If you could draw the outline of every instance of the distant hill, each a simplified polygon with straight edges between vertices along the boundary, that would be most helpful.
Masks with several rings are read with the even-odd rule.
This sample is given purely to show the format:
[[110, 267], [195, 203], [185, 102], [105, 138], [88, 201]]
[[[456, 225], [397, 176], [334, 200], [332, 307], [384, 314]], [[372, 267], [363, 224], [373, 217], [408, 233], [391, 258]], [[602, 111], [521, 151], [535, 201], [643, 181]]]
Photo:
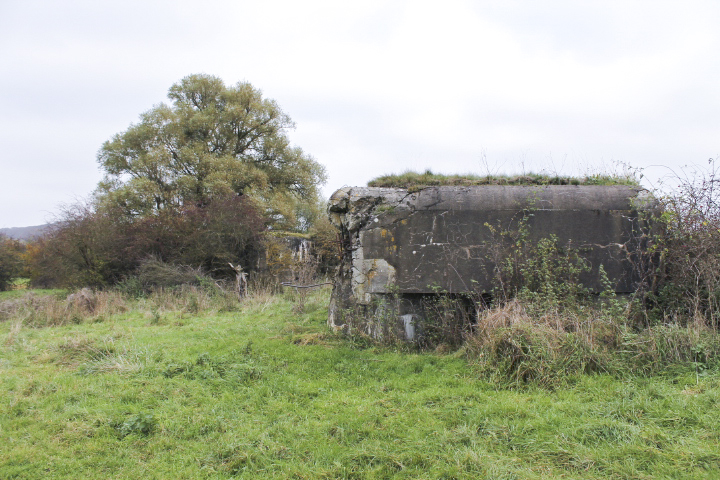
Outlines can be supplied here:
[[35, 237], [42, 235], [47, 228], [51, 226], [51, 224], [45, 224], [43, 225], [20, 227], [4, 228], [0, 228], [0, 233], [12, 238], [20, 240], [29, 240]]

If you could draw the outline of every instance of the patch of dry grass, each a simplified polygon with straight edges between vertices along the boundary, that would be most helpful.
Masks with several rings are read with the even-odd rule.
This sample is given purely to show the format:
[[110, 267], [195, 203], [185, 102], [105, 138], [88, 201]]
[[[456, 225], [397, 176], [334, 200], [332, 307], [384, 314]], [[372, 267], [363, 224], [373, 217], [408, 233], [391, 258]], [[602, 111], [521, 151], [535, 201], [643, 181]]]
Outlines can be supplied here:
[[514, 300], [484, 312], [466, 341], [465, 352], [491, 375], [513, 383], [533, 383], [548, 386], [556, 385], [581, 374], [594, 373], [629, 374], [652, 374], [677, 364], [694, 364], [699, 369], [706, 369], [720, 361], [720, 340], [713, 330], [701, 323], [684, 326], [673, 324], [648, 327], [637, 331], [621, 318], [613, 318], [594, 308], [587, 308], [581, 311], [565, 310], [546, 311], [540, 315], [534, 315], [528, 306]]
[[109, 291], [100, 291], [94, 292], [87, 288], [62, 298], [52, 295], [39, 295], [29, 292], [22, 296], [0, 302], [0, 321], [13, 321], [15, 325], [36, 328], [80, 323], [89, 319], [100, 320], [107, 316], [126, 312], [129, 308], [128, 301], [124, 296], [117, 292]]

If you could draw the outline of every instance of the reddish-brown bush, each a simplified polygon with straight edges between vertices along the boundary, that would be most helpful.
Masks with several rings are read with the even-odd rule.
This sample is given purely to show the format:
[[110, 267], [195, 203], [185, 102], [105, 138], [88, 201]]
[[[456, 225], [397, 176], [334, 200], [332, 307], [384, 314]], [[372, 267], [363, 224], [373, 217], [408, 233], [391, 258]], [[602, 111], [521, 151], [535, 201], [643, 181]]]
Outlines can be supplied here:
[[91, 286], [97, 287], [111, 285], [134, 272], [144, 258], [153, 256], [164, 262], [199, 267], [217, 277], [231, 276], [232, 272], [227, 263], [241, 264], [246, 268], [255, 267], [262, 245], [265, 221], [251, 199], [240, 195], [215, 199], [203, 206], [188, 206], [176, 211], [165, 210], [155, 215], [139, 218], [129, 218], [107, 207], [97, 208], [91, 204], [77, 204], [63, 211], [61, 218], [49, 232], [34, 243], [28, 255], [30, 277], [34, 285]]

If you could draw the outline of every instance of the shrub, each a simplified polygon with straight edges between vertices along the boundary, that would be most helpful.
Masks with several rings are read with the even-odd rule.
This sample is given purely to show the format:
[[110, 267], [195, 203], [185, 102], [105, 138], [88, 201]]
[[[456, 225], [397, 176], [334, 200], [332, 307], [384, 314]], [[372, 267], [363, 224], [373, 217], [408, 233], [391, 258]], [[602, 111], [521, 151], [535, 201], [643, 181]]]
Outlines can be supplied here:
[[336, 227], [331, 224], [326, 213], [316, 219], [311, 230], [313, 245], [313, 254], [317, 257], [319, 273], [326, 275], [330, 275], [334, 273], [335, 268], [339, 265], [341, 257], [339, 249], [338, 231]]
[[105, 210], [96, 210], [91, 203], [77, 203], [64, 208], [61, 214], [61, 220], [53, 224], [43, 236], [36, 240], [28, 255], [28, 266], [32, 285], [39, 287], [57, 286], [70, 287], [79, 287], [84, 286], [99, 287], [115, 283], [127, 272], [134, 268], [136, 260], [130, 252], [132, 248], [132, 223]]
[[163, 211], [153, 217], [129, 218], [116, 211], [90, 203], [74, 205], [65, 209], [61, 220], [33, 245], [28, 256], [29, 270], [32, 284], [36, 286], [82, 286], [103, 287], [115, 284], [135, 274], [150, 255], [167, 264], [188, 265], [217, 277], [230, 277], [234, 273], [227, 263], [241, 264], [246, 268], [255, 267], [263, 245], [264, 220], [249, 198], [237, 197], [217, 198], [204, 206], [188, 206], [176, 212]]
[[716, 327], [720, 325], [720, 190], [718, 186], [720, 179], [717, 162], [711, 158], [707, 168], [694, 171], [684, 176], [676, 176], [672, 180], [676, 187], [669, 193], [659, 196], [663, 211], [655, 219], [663, 228], [662, 234], [657, 234], [648, 239], [646, 256], [656, 256], [656, 261], [646, 261], [646, 279], [642, 292], [647, 298], [645, 317], [648, 323], [702, 323]]
[[23, 268], [23, 259], [24, 247], [22, 243], [0, 233], [0, 291], [4, 291], [10, 288], [12, 280], [20, 274]]
[[591, 269], [588, 261], [570, 243], [563, 245], [555, 235], [550, 235], [535, 242], [531, 239], [528, 222], [533, 215], [533, 210], [529, 209], [518, 213], [511, 223], [517, 226], [510, 228], [503, 225], [492, 225], [488, 222], [484, 225], [490, 232], [491, 239], [486, 253], [494, 270], [485, 272], [493, 278], [492, 298], [496, 306], [519, 297], [542, 311], [576, 307], [578, 302], [583, 303], [588, 297], [589, 293], [580, 280], [581, 275]]

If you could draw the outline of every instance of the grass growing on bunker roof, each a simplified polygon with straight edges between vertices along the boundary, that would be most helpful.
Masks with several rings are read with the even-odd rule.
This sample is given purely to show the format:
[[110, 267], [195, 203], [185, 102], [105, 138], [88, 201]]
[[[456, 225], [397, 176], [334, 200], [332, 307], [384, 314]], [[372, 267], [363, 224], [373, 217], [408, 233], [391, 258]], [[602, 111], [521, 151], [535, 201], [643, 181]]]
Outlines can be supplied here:
[[368, 182], [368, 187], [386, 187], [405, 188], [415, 190], [420, 188], [434, 186], [462, 186], [505, 185], [511, 186], [536, 185], [541, 186], [548, 185], [628, 185], [637, 186], [640, 182], [632, 175], [618, 175], [596, 174], [579, 177], [557, 176], [543, 174], [529, 173], [521, 175], [480, 175], [466, 174], [462, 175], [456, 174], [451, 175], [439, 174], [427, 170], [423, 173], [408, 171], [398, 174], [385, 175], [373, 179]]

